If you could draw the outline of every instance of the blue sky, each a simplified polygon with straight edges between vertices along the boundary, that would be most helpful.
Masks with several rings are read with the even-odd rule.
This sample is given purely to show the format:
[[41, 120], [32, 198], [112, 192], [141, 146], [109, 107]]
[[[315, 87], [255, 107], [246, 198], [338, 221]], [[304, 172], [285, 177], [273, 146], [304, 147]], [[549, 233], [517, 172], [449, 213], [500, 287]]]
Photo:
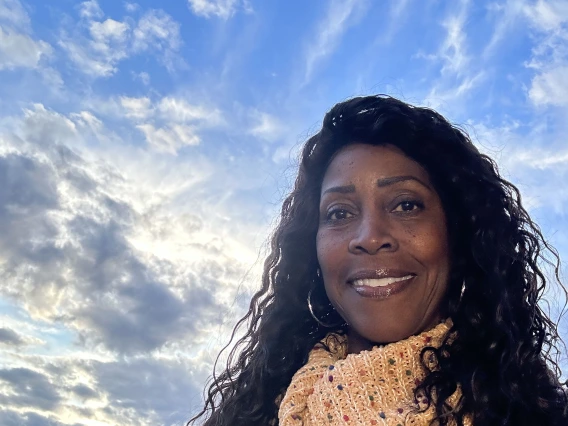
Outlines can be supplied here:
[[[479, 148], [497, 161], [504, 176], [519, 186], [527, 208], [564, 259], [568, 258], [568, 232], [565, 224], [568, 206], [568, 3], [559, 0], [457, 1], [289, 0], [176, 0], [161, 2], [0, 0], [0, 317], [0, 425], [180, 425], [200, 406], [203, 388], [215, 358], [237, 318], [245, 312], [249, 295], [258, 285], [267, 237], [295, 174], [296, 156], [301, 143], [318, 129], [324, 114], [335, 103], [357, 94], [386, 93], [416, 104], [433, 107], [468, 131]], [[558, 290], [547, 295], [554, 311], [559, 303]], [[568, 337], [565, 322], [560, 330]]]

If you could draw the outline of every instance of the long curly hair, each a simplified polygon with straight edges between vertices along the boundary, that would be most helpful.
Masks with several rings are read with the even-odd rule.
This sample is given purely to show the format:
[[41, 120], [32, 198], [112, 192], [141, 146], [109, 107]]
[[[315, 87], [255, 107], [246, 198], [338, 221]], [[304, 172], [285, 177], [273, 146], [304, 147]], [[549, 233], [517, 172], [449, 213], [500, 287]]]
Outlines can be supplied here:
[[[239, 326], [247, 326], [247, 331], [229, 353], [226, 370], [211, 379], [205, 397], [205, 407], [187, 424], [222, 425], [276, 425], [279, 401], [295, 373], [306, 361], [311, 348], [330, 331], [344, 333], [344, 324], [327, 299], [322, 280], [317, 274], [316, 241], [321, 183], [328, 164], [338, 151], [353, 142], [396, 146], [425, 169], [441, 199], [446, 216], [452, 260], [448, 289], [443, 308], [453, 320], [453, 326], [440, 348], [424, 348], [423, 359], [431, 353], [437, 358], [438, 369], [430, 370], [416, 390], [428, 393], [436, 409], [436, 424], [462, 424], [465, 414], [472, 414], [474, 425], [567, 425], [568, 390], [559, 380], [561, 372], [557, 362], [561, 341], [555, 324], [538, 305], [550, 279], [542, 269], [548, 264], [554, 271], [552, 278], [567, 295], [559, 277], [560, 260], [554, 248], [549, 245], [522, 205], [518, 188], [500, 176], [494, 161], [478, 151], [465, 132], [431, 109], [412, 106], [386, 95], [354, 98], [336, 105], [325, 116], [322, 129], [304, 144], [294, 188], [283, 203], [279, 221], [271, 240], [270, 253], [265, 262], [261, 288], [252, 298], [249, 311], [236, 325], [232, 341]], [[334, 328], [323, 327], [313, 319], [306, 301], [311, 288], [314, 307], [328, 323], [341, 324]], [[460, 385], [463, 395], [457, 406], [452, 407], [446, 400]]]

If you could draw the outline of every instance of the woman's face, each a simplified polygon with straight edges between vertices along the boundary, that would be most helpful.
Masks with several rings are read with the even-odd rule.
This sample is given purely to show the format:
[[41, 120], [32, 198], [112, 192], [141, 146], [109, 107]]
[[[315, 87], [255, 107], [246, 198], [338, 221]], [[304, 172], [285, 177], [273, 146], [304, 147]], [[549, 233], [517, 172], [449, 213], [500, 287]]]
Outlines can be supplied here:
[[370, 348], [373, 344], [395, 342], [433, 327], [443, 318], [440, 308], [447, 287], [450, 268], [445, 214], [439, 197], [430, 182], [427, 172], [417, 163], [392, 146], [376, 146], [365, 144], [352, 144], [341, 150], [330, 163], [322, 183], [319, 226], [317, 236], [317, 254], [327, 294], [334, 307], [349, 325], [349, 353], [356, 353]]

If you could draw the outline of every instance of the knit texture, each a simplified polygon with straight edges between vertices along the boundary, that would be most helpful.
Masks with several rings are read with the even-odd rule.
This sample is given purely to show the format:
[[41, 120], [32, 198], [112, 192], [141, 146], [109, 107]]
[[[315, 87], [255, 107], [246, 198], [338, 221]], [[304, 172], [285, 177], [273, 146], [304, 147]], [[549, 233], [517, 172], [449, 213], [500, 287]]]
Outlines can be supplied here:
[[[439, 347], [451, 323], [442, 323], [431, 330], [398, 342], [374, 348], [368, 351], [347, 355], [347, 337], [330, 334], [323, 340], [329, 347], [329, 352], [318, 343], [310, 353], [308, 361], [293, 377], [279, 408], [279, 426], [322, 425], [429, 425], [435, 416], [435, 408], [431, 406], [421, 413], [428, 405], [427, 399], [422, 395], [416, 400], [414, 394], [415, 387], [427, 376], [420, 360], [420, 352], [426, 346]], [[449, 399], [449, 404], [456, 404], [461, 394], [459, 389]], [[467, 417], [464, 421], [464, 426], [471, 426], [471, 420]]]

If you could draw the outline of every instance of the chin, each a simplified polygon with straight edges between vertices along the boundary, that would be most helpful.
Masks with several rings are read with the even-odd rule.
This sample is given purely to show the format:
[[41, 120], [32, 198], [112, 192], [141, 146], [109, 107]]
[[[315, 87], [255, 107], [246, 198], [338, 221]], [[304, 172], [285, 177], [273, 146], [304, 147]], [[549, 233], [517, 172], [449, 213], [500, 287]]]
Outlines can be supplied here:
[[[369, 324], [363, 324], [359, 321], [353, 321], [352, 326], [350, 328], [349, 333], [353, 335], [358, 336], [372, 344], [385, 344], [392, 343], [407, 339], [411, 336], [416, 335], [431, 328], [436, 325], [439, 321], [428, 321], [426, 326], [419, 318], [413, 321], [396, 321], [389, 324], [382, 323], [385, 326], [379, 327], [369, 327]], [[374, 324], [381, 324], [382, 321], [373, 321]]]

